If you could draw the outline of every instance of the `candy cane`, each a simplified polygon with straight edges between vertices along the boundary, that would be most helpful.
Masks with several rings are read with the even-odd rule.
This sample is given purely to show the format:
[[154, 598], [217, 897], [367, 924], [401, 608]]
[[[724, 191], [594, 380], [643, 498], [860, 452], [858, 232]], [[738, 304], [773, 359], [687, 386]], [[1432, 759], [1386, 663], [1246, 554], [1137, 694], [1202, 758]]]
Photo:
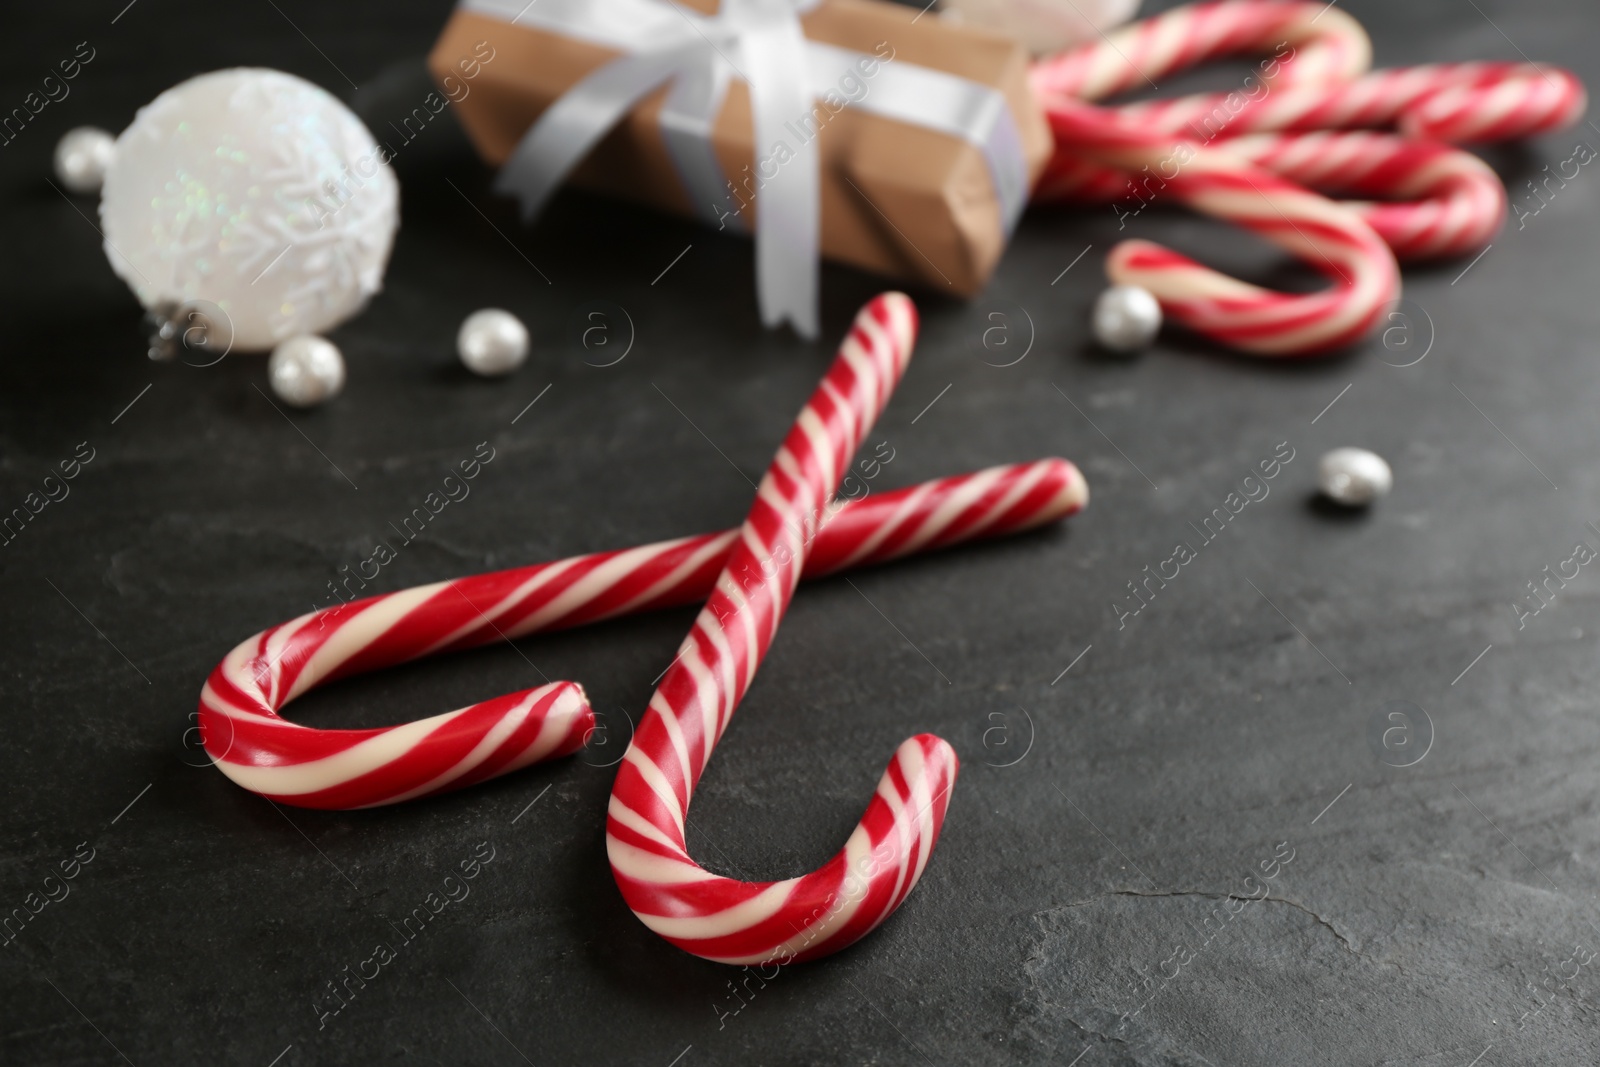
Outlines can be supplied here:
[[1287, 180], [1330, 194], [1375, 198], [1361, 201], [1345, 200], [1341, 203], [1361, 217], [1402, 261], [1471, 254], [1490, 240], [1505, 219], [1508, 198], [1497, 174], [1477, 156], [1444, 144], [1364, 131], [1330, 131], [1293, 134], [1258, 134], [1229, 139], [1227, 149]]
[[[1059, 145], [1035, 191], [1035, 198], [1102, 202], [1149, 190], [1173, 184], [1174, 199], [1259, 230], [1246, 200], [1191, 196], [1193, 184], [1168, 174], [1177, 148], [1200, 155], [1202, 172], [1222, 173], [1236, 160], [1236, 178], [1245, 182], [1312, 246], [1311, 228], [1331, 221], [1315, 202], [1270, 189], [1248, 165], [1327, 192], [1379, 198], [1343, 204], [1402, 259], [1465, 254], [1486, 242], [1504, 220], [1507, 199], [1497, 177], [1479, 159], [1439, 145], [1367, 133], [1312, 133], [1324, 127], [1397, 127], [1403, 135], [1465, 143], [1530, 135], [1566, 126], [1580, 117], [1586, 102], [1581, 84], [1564, 70], [1517, 63], [1440, 64], [1365, 74], [1371, 48], [1358, 25], [1321, 4], [1228, 0], [1180, 8], [1113, 33], [1106, 40], [1035, 65], [1031, 78], [1049, 113]], [[1113, 281], [1150, 287], [1172, 317], [1229, 344], [1264, 354], [1294, 354], [1336, 346], [1359, 337], [1366, 327], [1349, 328], [1353, 311], [1370, 325], [1387, 299], [1371, 305], [1378, 288], [1362, 289], [1362, 276], [1324, 248], [1320, 268], [1338, 278], [1327, 300], [1298, 302], [1234, 282], [1147, 242], [1128, 242], [1112, 250], [1107, 269]], [[1116, 108], [1091, 108], [1077, 101], [1103, 98], [1212, 57], [1275, 47], [1254, 90], [1144, 102]], [[1215, 300], [1235, 301], [1225, 311], [1257, 317], [1266, 332], [1239, 335]], [[1331, 243], [1356, 248], [1367, 235], [1348, 229], [1348, 218]], [[1392, 272], [1391, 264], [1369, 263], [1371, 278]]]
[[1587, 105], [1585, 87], [1572, 73], [1550, 66], [1511, 62], [1465, 62], [1376, 70], [1344, 83], [1308, 83], [1286, 76], [1272, 82], [1270, 89], [1252, 100], [1235, 94], [1201, 94], [1124, 105], [1117, 110], [1125, 119], [1170, 132], [1186, 129], [1201, 137], [1331, 129], [1396, 128], [1403, 136], [1459, 144], [1500, 141], [1531, 136], [1564, 128], [1580, 119]]
[[[1130, 104], [1114, 109], [1121, 119], [1144, 130], [1208, 140], [1219, 137], [1228, 149], [1284, 178], [1328, 193], [1353, 194], [1381, 199], [1346, 203], [1378, 232], [1401, 260], [1468, 254], [1485, 244], [1505, 219], [1506, 195], [1497, 175], [1477, 157], [1433, 142], [1463, 143], [1527, 137], [1572, 125], [1586, 108], [1586, 93], [1577, 78], [1564, 70], [1522, 63], [1475, 62], [1429, 65], [1372, 72], [1346, 84], [1284, 84], [1285, 74], [1255, 100], [1236, 94], [1202, 94]], [[1035, 197], [1100, 203], [1126, 197], [1129, 175], [1076, 157], [1065, 144], [1049, 164]], [[1395, 127], [1402, 136], [1324, 131]]]
[[1036, 63], [1030, 73], [1033, 87], [1039, 94], [1096, 100], [1145, 87], [1151, 80], [1221, 57], [1250, 52], [1272, 52], [1285, 46], [1293, 50], [1287, 58], [1274, 57], [1262, 72], [1267, 81], [1309, 85], [1343, 84], [1367, 72], [1371, 61], [1371, 41], [1358, 22], [1337, 8], [1323, 3], [1264, 0], [1225, 0], [1182, 6], [1109, 32], [1100, 40]]
[[[1148, 241], [1125, 241], [1110, 250], [1106, 271], [1115, 283], [1141, 286], [1156, 295], [1168, 317], [1234, 348], [1263, 355], [1299, 355], [1339, 347], [1363, 335], [1398, 294], [1398, 266], [1384, 241], [1355, 213], [1257, 167], [1239, 155], [1185, 135], [1176, 136], [1123, 119], [1119, 112], [1086, 103], [1215, 56], [1289, 43], [1296, 53], [1262, 73], [1266, 81], [1318, 84], [1348, 80], [1367, 69], [1371, 47], [1359, 25], [1335, 9], [1312, 3], [1265, 4], [1251, 0], [1225, 0], [1180, 8], [1116, 31], [1104, 40], [1035, 65], [1030, 76], [1057, 139], [1058, 154], [1131, 173], [1147, 193], [1163, 192], [1203, 213], [1239, 223], [1291, 252], [1330, 279], [1331, 289], [1308, 295], [1278, 293], [1233, 279]], [[1040, 188], [1059, 192], [1061, 164]]]
[[[1333, 131], [1286, 134], [1257, 134], [1227, 139], [1226, 150], [1286, 180], [1329, 194], [1374, 197], [1369, 201], [1342, 201], [1343, 206], [1360, 216], [1389, 246], [1400, 261], [1468, 254], [1485, 244], [1504, 221], [1507, 203], [1505, 191], [1494, 171], [1478, 157], [1446, 145], [1363, 131]], [[1036, 192], [1036, 198], [1067, 199], [1082, 203], [1112, 202], [1127, 198], [1129, 174], [1064, 154], [1053, 159]]]
[[835, 858], [814, 873], [777, 882], [745, 882], [712, 874], [697, 865], [686, 847], [685, 821], [695, 787], [775, 633], [805, 562], [816, 513], [833, 491], [865, 432], [880, 413], [909, 358], [917, 318], [908, 298], [886, 293], [864, 307], [823, 381], [801, 413], [761, 483], [752, 509], [711, 596], [653, 697], [620, 766], [607, 817], [607, 850], [618, 886], [632, 911], [654, 932], [696, 956], [727, 963], [789, 962], [839, 950], [879, 925], [916, 885], [937, 839], [959, 765], [946, 741], [922, 734], [901, 744], [858, 826]]
[[1153, 242], [1126, 240], [1109, 251], [1106, 271], [1115, 283], [1141, 286], [1156, 296], [1168, 317], [1236, 349], [1262, 355], [1304, 355], [1345, 345], [1364, 335], [1399, 293], [1398, 267], [1388, 245], [1356, 213], [1254, 165], [1237, 153], [1144, 131], [1106, 111], [1058, 97], [1048, 102], [1047, 116], [1058, 140], [1095, 163], [1139, 174], [1148, 194], [1169, 195], [1201, 212], [1238, 223], [1286, 249], [1331, 280], [1330, 289], [1306, 295], [1275, 292], [1228, 277]]
[[[199, 725], [204, 744], [215, 764], [237, 784], [278, 801], [310, 808], [340, 809], [376, 806], [458, 788], [578, 750], [595, 725], [581, 687], [569, 682], [550, 683], [405, 725], [365, 730], [320, 730], [283, 720], [277, 711], [315, 685], [430, 655], [705, 599], [739, 532], [730, 530], [440, 582], [323, 609], [262, 632], [239, 645], [215, 668], [201, 696]], [[835, 503], [817, 533], [804, 573], [807, 578], [1033, 528], [1073, 514], [1087, 502], [1087, 486], [1077, 468], [1064, 459], [1048, 459], [931, 481], [909, 488]]]
[[[1261, 83], [1254, 92], [1206, 93], [1082, 111], [1087, 115], [1150, 134], [1207, 142], [1237, 130], [1281, 129], [1285, 126], [1249, 126], [1263, 114], [1260, 101], [1281, 99], [1283, 94], [1299, 88], [1301, 101], [1314, 102], [1327, 92], [1362, 76], [1370, 65], [1371, 47], [1366, 33], [1354, 19], [1329, 5], [1268, 0], [1224, 0], [1183, 6], [1115, 30], [1099, 41], [1035, 63], [1030, 71], [1030, 85], [1048, 110], [1063, 101], [1090, 102], [1154, 84], [1152, 80], [1216, 59], [1246, 53], [1268, 54], [1254, 77]], [[1057, 148], [1034, 192], [1035, 199], [1067, 199], [1098, 202], [1127, 196], [1130, 175], [1085, 158], [1078, 143], [1058, 131]], [[1285, 122], [1291, 112], [1279, 110]]]

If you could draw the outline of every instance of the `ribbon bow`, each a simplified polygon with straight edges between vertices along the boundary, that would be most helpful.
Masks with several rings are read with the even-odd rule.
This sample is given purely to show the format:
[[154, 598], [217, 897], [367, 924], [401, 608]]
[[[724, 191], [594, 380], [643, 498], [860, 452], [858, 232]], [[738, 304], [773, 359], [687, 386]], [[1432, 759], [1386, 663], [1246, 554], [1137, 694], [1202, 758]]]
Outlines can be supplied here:
[[[695, 199], [697, 211], [718, 217], [707, 189], [722, 195], [723, 182], [708, 137], [733, 73], [749, 83], [756, 146], [781, 140], [783, 124], [808, 115], [813, 105], [799, 14], [817, 0], [724, 0], [717, 16], [707, 16], [647, 0], [593, 4], [557, 3], [538, 14], [572, 31], [611, 15], [631, 16], [643, 47], [595, 69], [547, 109], [518, 146], [499, 176], [495, 190], [519, 196], [524, 220], [533, 218], [566, 176], [623, 117], [665, 83], [673, 83], [661, 118], [670, 149]], [[808, 340], [818, 335], [817, 297], [820, 219], [819, 174], [815, 140], [799, 145], [794, 159], [763, 184], [756, 205], [757, 287], [763, 324], [772, 329], [787, 320]]]
[[[812, 340], [819, 335], [820, 170], [816, 138], [788, 138], [785, 127], [804, 128], [811, 121], [814, 102], [868, 55], [805, 39], [799, 18], [820, 0], [722, 0], [718, 14], [707, 16], [666, 0], [460, 0], [463, 9], [581, 40], [624, 53], [578, 81], [543, 113], [518, 144], [496, 182], [495, 190], [519, 197], [524, 220], [532, 220], [569, 173], [622, 118], [663, 85], [671, 86], [660, 116], [664, 138], [698, 215], [706, 221], [744, 226], [737, 213], [717, 208], [733, 202], [709, 137], [734, 77], [749, 85], [756, 157], [781, 144], [771, 176], [763, 159], [756, 208], [757, 289], [762, 322], [771, 328], [788, 321], [800, 335]], [[1008, 234], [1027, 203], [1028, 173], [1021, 140], [1002, 92], [949, 73], [900, 61], [878, 73], [871, 94], [852, 100], [852, 105], [881, 117], [925, 127], [968, 141], [983, 152]]]

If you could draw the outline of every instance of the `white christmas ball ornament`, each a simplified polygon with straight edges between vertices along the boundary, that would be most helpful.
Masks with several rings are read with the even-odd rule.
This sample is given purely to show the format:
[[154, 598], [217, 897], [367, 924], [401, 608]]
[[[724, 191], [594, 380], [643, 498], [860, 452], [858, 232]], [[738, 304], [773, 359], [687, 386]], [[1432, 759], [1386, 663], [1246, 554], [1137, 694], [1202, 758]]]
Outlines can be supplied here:
[[54, 170], [58, 179], [71, 193], [90, 194], [100, 190], [105, 176], [115, 155], [115, 139], [109, 132], [98, 128], [85, 126], [71, 129], [58, 141], [54, 156]]
[[1096, 39], [1099, 32], [1108, 30], [1129, 20], [1138, 9], [1138, 0], [940, 0], [941, 14], [948, 19], [995, 31], [1015, 38], [1036, 55], [1050, 54]]
[[472, 313], [464, 321], [456, 338], [459, 358], [468, 369], [481, 376], [499, 376], [511, 373], [525, 361], [529, 348], [529, 335], [525, 326], [515, 315], [502, 309], [488, 308]]
[[1322, 457], [1319, 463], [1319, 485], [1323, 493], [1339, 504], [1354, 507], [1364, 506], [1389, 493], [1393, 483], [1392, 471], [1386, 461], [1372, 451], [1351, 447], [1345, 447], [1330, 451]]
[[142, 109], [116, 142], [115, 157], [105, 177], [100, 210], [108, 259], [147, 309], [154, 311], [196, 301], [212, 302], [227, 315], [236, 350], [263, 351], [290, 336], [327, 331], [355, 314], [380, 287], [398, 219], [398, 184], [382, 150], [356, 116], [330, 93], [304, 80], [272, 69], [235, 68], [197, 76], [164, 92]]
[[345, 366], [340, 349], [321, 337], [302, 335], [287, 339], [274, 348], [268, 361], [268, 373], [271, 387], [276, 395], [294, 407], [307, 408], [317, 406], [331, 399], [341, 391], [345, 380]]
[[1097, 299], [1092, 312], [1092, 331], [1097, 341], [1106, 348], [1122, 353], [1134, 352], [1148, 345], [1159, 332], [1163, 319], [1159, 301], [1147, 290], [1138, 286], [1118, 285], [1105, 290]]

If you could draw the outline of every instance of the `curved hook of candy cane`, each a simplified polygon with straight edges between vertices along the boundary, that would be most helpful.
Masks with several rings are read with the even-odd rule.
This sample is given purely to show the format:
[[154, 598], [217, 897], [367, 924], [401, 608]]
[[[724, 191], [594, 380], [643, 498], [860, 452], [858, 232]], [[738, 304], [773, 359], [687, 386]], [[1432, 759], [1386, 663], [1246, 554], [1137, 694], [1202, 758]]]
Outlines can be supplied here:
[[[323, 730], [283, 720], [277, 711], [315, 685], [429, 655], [704, 599], [729, 555], [739, 531], [729, 530], [457, 579], [339, 605], [300, 617], [242, 642], [214, 671], [201, 696], [199, 729], [212, 761], [238, 785], [302, 808], [345, 809], [378, 806], [468, 785], [577, 750], [591, 734], [595, 721], [580, 687], [564, 681], [490, 700], [418, 722], [367, 730]], [[837, 503], [815, 541], [803, 575], [809, 578], [1041, 526], [1074, 514], [1087, 503], [1088, 488], [1078, 468], [1062, 458], [991, 468]]]
[[1393, 128], [1406, 137], [1460, 144], [1518, 139], [1570, 126], [1581, 118], [1588, 100], [1582, 83], [1572, 73], [1556, 67], [1496, 61], [1436, 64], [1377, 70], [1340, 84], [1297, 83], [1280, 79], [1252, 99], [1239, 93], [1205, 93], [1126, 104], [1115, 108], [1125, 121], [1174, 135], [1228, 138], [1250, 133]]
[[1562, 68], [1522, 63], [1473, 63], [1445, 65], [1435, 68], [1436, 89], [1409, 106], [1397, 118], [1399, 129], [1402, 134], [1460, 144], [1498, 141], [1535, 135], [1571, 126], [1581, 118], [1587, 106], [1587, 95], [1581, 80]]
[[1095, 101], [1140, 88], [1168, 74], [1215, 58], [1251, 53], [1271, 53], [1271, 59], [1262, 69], [1263, 80], [1278, 85], [1331, 85], [1350, 81], [1368, 71], [1371, 61], [1371, 40], [1357, 21], [1337, 8], [1321, 2], [1281, 2], [1277, 0], [1225, 0], [1181, 6], [1108, 32], [1102, 39], [1035, 62], [1029, 74], [1035, 92]]
[[747, 882], [706, 872], [689, 854], [684, 826], [695, 787], [777, 630], [827, 501], [903, 371], [913, 343], [917, 315], [908, 297], [885, 293], [863, 308], [822, 383], [802, 410], [763, 479], [728, 564], [652, 700], [620, 766], [607, 815], [607, 850], [617, 883], [629, 907], [651, 931], [699, 957], [726, 963], [790, 962], [838, 951], [885, 920], [917, 883], [939, 834], [960, 761], [946, 741], [922, 734], [900, 745], [858, 826], [839, 853], [818, 871], [777, 882]]
[[[1182, 138], [1197, 130], [1213, 132], [1219, 144], [1282, 177], [1326, 193], [1371, 196], [1373, 201], [1340, 201], [1367, 221], [1402, 260], [1470, 254], [1489, 240], [1505, 219], [1506, 193], [1497, 175], [1477, 157], [1441, 144], [1523, 137], [1567, 126], [1581, 118], [1587, 99], [1581, 83], [1567, 71], [1518, 63], [1481, 62], [1431, 65], [1373, 72], [1342, 86], [1286, 86], [1240, 107], [1222, 94], [1205, 94], [1126, 105], [1114, 110], [1121, 122]], [[1035, 198], [1104, 202], [1126, 197], [1131, 175], [1073, 156], [1067, 145], [1049, 161]], [[1397, 127], [1403, 136], [1366, 132], [1363, 127]]]
[[[1450, 146], [1368, 131], [1321, 131], [1317, 132], [1253, 134], [1227, 139], [1226, 149], [1277, 176], [1340, 199], [1338, 203], [1362, 217], [1402, 261], [1468, 254], [1483, 246], [1503, 223], [1507, 209], [1506, 193], [1496, 173], [1478, 157]], [[1125, 198], [1130, 174], [1073, 157], [1057, 157], [1041, 182], [1039, 192], [1047, 197], [1085, 203], [1105, 203]], [[1349, 194], [1373, 198], [1368, 200], [1342, 199]]]
[[448, 636], [459, 605], [472, 606], [451, 582], [441, 582], [309, 613], [256, 635], [234, 648], [214, 670], [201, 693], [199, 720], [202, 741], [214, 764], [238, 785], [272, 800], [302, 807], [339, 810], [379, 806], [464, 787], [535, 763], [577, 752], [594, 728], [594, 716], [581, 686], [564, 680], [505, 695], [403, 725], [366, 729], [314, 729], [279, 718], [277, 710], [316, 685], [344, 675], [379, 669], [426, 653], [407, 654], [417, 638], [430, 644]]
[[[1506, 200], [1497, 177], [1476, 158], [1438, 146], [1352, 134], [1240, 141], [1239, 134], [1395, 125], [1403, 134], [1453, 142], [1505, 139], [1562, 127], [1576, 121], [1587, 103], [1582, 85], [1566, 71], [1516, 63], [1445, 64], [1366, 73], [1371, 46], [1357, 24], [1321, 5], [1228, 0], [1179, 8], [1117, 31], [1107, 39], [1035, 64], [1029, 78], [1050, 119], [1058, 144], [1035, 191], [1035, 198], [1101, 201], [1177, 187], [1174, 194], [1205, 213], [1240, 222], [1292, 251], [1335, 280], [1332, 290], [1315, 298], [1289, 297], [1230, 279], [1149, 242], [1129, 241], [1112, 250], [1107, 266], [1112, 281], [1149, 287], [1171, 317], [1226, 344], [1265, 355], [1297, 355], [1339, 347], [1361, 336], [1399, 292], [1394, 256], [1419, 258], [1466, 253], [1486, 242], [1504, 220]], [[1086, 104], [1215, 56], [1269, 48], [1278, 37], [1304, 45], [1281, 62], [1282, 46], [1260, 71], [1266, 92], [1203, 94], [1097, 110]], [[1332, 204], [1288, 183], [1412, 202]], [[1269, 170], [1274, 179], [1233, 166], [1241, 160]], [[1370, 245], [1375, 235], [1394, 252], [1386, 256]]]
[[[1475, 155], [1441, 143], [1365, 131], [1320, 132], [1248, 135], [1228, 140], [1227, 149], [1285, 179], [1340, 198], [1341, 205], [1357, 214], [1385, 241], [1401, 261], [1464, 255], [1484, 246], [1503, 223], [1508, 208], [1505, 190], [1494, 170]], [[1349, 195], [1374, 198], [1370, 200], [1341, 199]]]
[[1316, 193], [1280, 178], [1224, 148], [1170, 140], [1121, 120], [1115, 112], [1055, 96], [1047, 101], [1047, 116], [1058, 140], [1086, 159], [1123, 171], [1160, 170], [1158, 192], [1166, 192], [1202, 213], [1242, 225], [1293, 254], [1332, 280], [1331, 288], [1314, 294], [1283, 294], [1231, 278], [1150, 241], [1127, 240], [1112, 248], [1107, 258], [1107, 272], [1114, 283], [1141, 286], [1156, 296], [1169, 318], [1233, 348], [1262, 356], [1303, 356], [1352, 344], [1367, 332], [1399, 294], [1399, 268], [1389, 247], [1357, 214]]
[[1355, 21], [1323, 4], [1224, 0], [1179, 8], [1115, 31], [1109, 38], [1033, 65], [1029, 79], [1047, 114], [1058, 146], [1040, 188], [1056, 195], [1070, 190], [1080, 175], [1075, 159], [1133, 174], [1147, 194], [1165, 189], [1204, 214], [1237, 222], [1285, 248], [1331, 279], [1331, 289], [1310, 295], [1276, 293], [1223, 275], [1149, 241], [1126, 241], [1111, 250], [1106, 271], [1114, 283], [1144, 286], [1156, 296], [1168, 318], [1232, 347], [1263, 356], [1304, 355], [1340, 347], [1362, 337], [1399, 293], [1398, 265], [1385, 243], [1354, 213], [1209, 144], [1193, 141], [1188, 130], [1173, 139], [1152, 126], [1125, 120], [1120, 111], [1085, 104], [1137, 86], [1150, 79], [1220, 55], [1292, 45], [1296, 52], [1263, 68], [1263, 80], [1273, 84], [1330, 85], [1359, 76], [1370, 64], [1370, 41]]
[[[1248, 105], [1229, 121], [1228, 133], [1395, 127], [1404, 136], [1457, 144], [1480, 143], [1527, 137], [1571, 126], [1581, 118], [1587, 106], [1587, 94], [1581, 81], [1569, 71], [1552, 66], [1500, 61], [1474, 61], [1376, 70], [1340, 85], [1287, 85]], [[1124, 111], [1171, 130], [1201, 120], [1226, 99], [1220, 94], [1201, 94], [1150, 105], [1131, 105]]]

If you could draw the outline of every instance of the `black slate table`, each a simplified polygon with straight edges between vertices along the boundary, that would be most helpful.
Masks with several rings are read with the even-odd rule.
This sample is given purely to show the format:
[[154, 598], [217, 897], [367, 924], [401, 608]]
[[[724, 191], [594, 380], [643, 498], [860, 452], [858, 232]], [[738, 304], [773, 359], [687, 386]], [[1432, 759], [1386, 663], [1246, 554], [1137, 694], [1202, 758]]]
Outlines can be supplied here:
[[[738, 972], [687, 956], [650, 934], [623, 906], [604, 859], [603, 818], [614, 758], [693, 613], [675, 610], [418, 665], [312, 694], [294, 714], [316, 725], [390, 724], [530, 684], [531, 670], [583, 681], [612, 728], [583, 755], [439, 799], [354, 814], [275, 809], [206, 766], [191, 729], [199, 685], [234, 642], [317, 603], [339, 564], [356, 560], [481, 440], [498, 460], [382, 577], [385, 588], [730, 525], [853, 312], [882, 282], [828, 267], [821, 343], [758, 328], [745, 241], [599, 198], [565, 193], [539, 225], [522, 229], [446, 113], [397, 155], [405, 218], [382, 296], [334, 336], [350, 364], [347, 392], [324, 409], [287, 417], [263, 400], [261, 361], [232, 357], [208, 369], [145, 360], [136, 303], [106, 265], [88, 201], [68, 201], [45, 182], [55, 138], [84, 122], [120, 129], [144, 100], [194, 72], [241, 64], [280, 66], [330, 87], [380, 129], [429, 91], [421, 61], [449, 5], [112, 2], [8, 13], [0, 103], [18, 101], [81, 40], [97, 53], [71, 90], [1, 151], [0, 489], [9, 510], [85, 441], [96, 457], [22, 535], [0, 549], [0, 906], [19, 907], [64, 860], [79, 874], [0, 954], [0, 1059], [9, 1064], [727, 1063], [1592, 1065], [1600, 1048], [1600, 809], [1595, 802], [1600, 579], [1589, 566], [1530, 614], [1529, 585], [1600, 538], [1597, 351], [1600, 178], [1589, 167], [1478, 259], [1407, 269], [1403, 319], [1347, 356], [1278, 366], [1232, 356], [1171, 332], [1140, 358], [1105, 359], [1084, 338], [1105, 250], [1122, 235], [1153, 236], [1267, 285], [1317, 284], [1253, 238], [1180, 212], [1147, 211], [1120, 234], [1111, 210], [1031, 210], [986, 295], [966, 305], [922, 289], [919, 354], [874, 436], [896, 449], [884, 486], [1056, 453], [1082, 465], [1093, 503], [1063, 527], [806, 587], [705, 778], [690, 824], [695, 855], [720, 873], [782, 878], [819, 865], [847, 835], [894, 744], [923, 729], [949, 737], [965, 761], [942, 841], [918, 890], [883, 929], [841, 955], [733, 989]], [[1595, 10], [1575, 0], [1349, 0], [1384, 64], [1532, 56], [1600, 82]], [[471, 889], [342, 1008], [324, 1019], [327, 989], [484, 841], [495, 855]], [[1292, 451], [1279, 476], [1134, 617], [1114, 606], [1266, 457]], [[535, 356], [509, 381], [474, 380], [453, 359], [456, 324], [482, 305], [514, 309], [533, 330]], [[1344, 443], [1374, 448], [1394, 465], [1396, 490], [1369, 514], [1338, 514], [1314, 500], [1317, 456]], [[1600, 136], [1590, 124], [1489, 156], [1527, 211], [1528, 181]], [[609, 367], [572, 340], [595, 302], [627, 312], [633, 347]], [[1162, 86], [1230, 85], [1245, 65]]]

